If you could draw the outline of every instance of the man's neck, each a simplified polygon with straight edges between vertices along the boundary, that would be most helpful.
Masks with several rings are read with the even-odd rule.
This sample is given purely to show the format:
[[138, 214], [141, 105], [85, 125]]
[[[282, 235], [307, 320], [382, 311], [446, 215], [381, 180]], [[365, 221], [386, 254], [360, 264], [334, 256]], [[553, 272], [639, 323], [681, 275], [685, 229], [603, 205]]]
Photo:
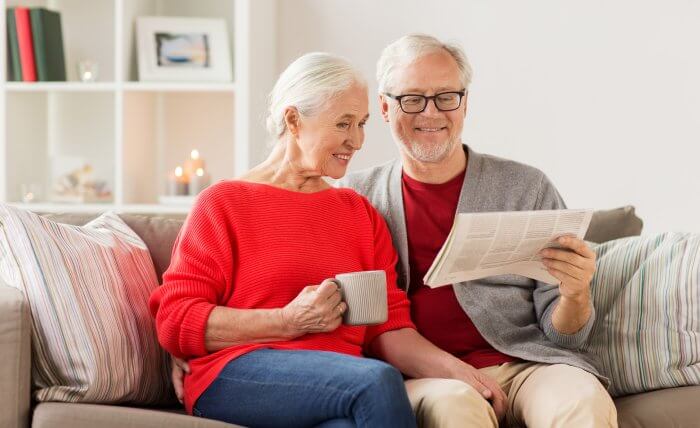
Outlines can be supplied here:
[[468, 155], [463, 149], [462, 145], [458, 144], [454, 148], [444, 159], [438, 162], [421, 162], [414, 159], [402, 151], [401, 154], [403, 162], [403, 170], [409, 177], [422, 183], [437, 184], [445, 183], [463, 172], [466, 168]]

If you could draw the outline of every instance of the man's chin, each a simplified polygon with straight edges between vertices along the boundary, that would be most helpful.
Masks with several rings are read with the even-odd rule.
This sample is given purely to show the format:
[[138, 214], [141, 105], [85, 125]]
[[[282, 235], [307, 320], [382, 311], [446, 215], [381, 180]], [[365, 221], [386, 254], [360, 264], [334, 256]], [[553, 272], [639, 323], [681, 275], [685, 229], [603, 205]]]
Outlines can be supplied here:
[[442, 161], [449, 156], [455, 143], [454, 141], [447, 141], [439, 143], [429, 143], [423, 142], [411, 141], [402, 143], [403, 150], [415, 161], [429, 163], [437, 163]]

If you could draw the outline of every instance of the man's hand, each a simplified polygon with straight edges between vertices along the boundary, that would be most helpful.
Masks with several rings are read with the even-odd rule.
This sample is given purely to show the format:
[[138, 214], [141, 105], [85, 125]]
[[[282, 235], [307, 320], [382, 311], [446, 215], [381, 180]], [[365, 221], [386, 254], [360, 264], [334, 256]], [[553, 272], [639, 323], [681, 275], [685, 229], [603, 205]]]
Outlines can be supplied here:
[[497, 382], [493, 379], [472, 366], [465, 363], [460, 365], [453, 374], [453, 378], [465, 382], [474, 388], [483, 397], [490, 402], [499, 421], [502, 421], [505, 416], [508, 402], [506, 395]]
[[585, 299], [590, 297], [590, 283], [593, 277], [595, 270], [595, 254], [587, 245], [584, 241], [575, 237], [567, 236], [558, 238], [557, 242], [564, 249], [548, 248], [541, 251], [542, 262], [550, 274], [561, 281], [559, 288], [560, 293], [562, 297], [576, 300]]
[[595, 253], [580, 239], [573, 237], [561, 237], [557, 241], [564, 249], [547, 248], [541, 251], [542, 262], [547, 268], [549, 273], [562, 282], [559, 287], [560, 299], [552, 314], [552, 324], [559, 333], [566, 334], [574, 334], [586, 325], [592, 313], [590, 285], [595, 269]]
[[184, 377], [185, 373], [189, 373], [189, 366], [186, 361], [175, 357], [171, 355], [172, 362], [172, 366], [171, 377], [175, 392], [178, 399], [181, 404], [183, 403], [184, 395]]

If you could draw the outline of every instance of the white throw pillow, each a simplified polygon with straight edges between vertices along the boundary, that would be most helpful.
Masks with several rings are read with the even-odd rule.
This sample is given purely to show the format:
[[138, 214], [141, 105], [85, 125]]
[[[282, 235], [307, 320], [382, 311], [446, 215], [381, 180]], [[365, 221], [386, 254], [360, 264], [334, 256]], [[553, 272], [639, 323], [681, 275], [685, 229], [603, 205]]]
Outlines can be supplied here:
[[35, 400], [40, 401], [155, 404], [171, 401], [167, 354], [158, 345], [154, 323], [147, 306], [151, 291], [159, 285], [148, 249], [141, 239], [114, 213], [106, 213], [82, 227], [57, 223], [23, 210], [0, 203], [0, 278], [9, 285], [23, 292], [30, 305], [32, 322], [32, 377]]
[[687, 233], [666, 233], [620, 239], [595, 246], [597, 257], [597, 269], [591, 285], [596, 318], [590, 338], [584, 349], [596, 355], [602, 364], [601, 370], [611, 381], [611, 395], [618, 396], [657, 389], [700, 384], [700, 235]]

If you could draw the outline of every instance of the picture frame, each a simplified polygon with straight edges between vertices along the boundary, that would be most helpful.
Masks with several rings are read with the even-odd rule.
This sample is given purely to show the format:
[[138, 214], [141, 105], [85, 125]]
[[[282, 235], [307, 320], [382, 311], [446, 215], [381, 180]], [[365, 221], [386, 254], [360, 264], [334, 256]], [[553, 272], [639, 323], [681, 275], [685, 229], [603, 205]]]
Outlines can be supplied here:
[[137, 34], [138, 74], [139, 81], [187, 81], [210, 82], [232, 82], [231, 53], [225, 19], [172, 17], [138, 17], [136, 25]]

